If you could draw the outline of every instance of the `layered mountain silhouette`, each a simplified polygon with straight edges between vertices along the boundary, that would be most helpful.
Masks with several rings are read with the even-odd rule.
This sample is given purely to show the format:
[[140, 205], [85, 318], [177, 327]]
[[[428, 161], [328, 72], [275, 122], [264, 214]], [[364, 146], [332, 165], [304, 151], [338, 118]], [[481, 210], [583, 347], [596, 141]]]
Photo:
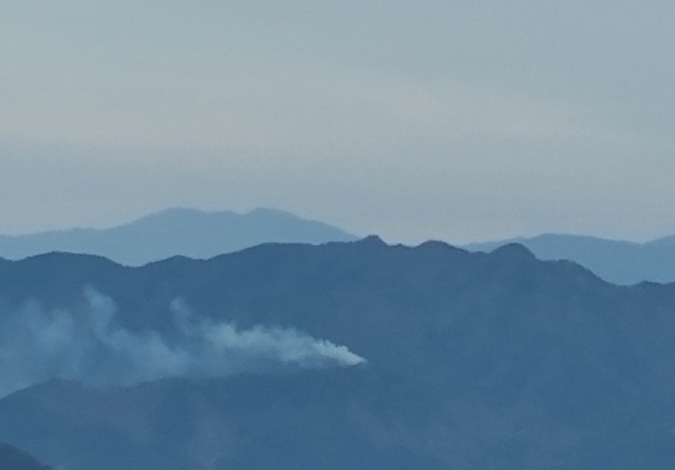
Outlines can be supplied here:
[[[171, 346], [180, 340], [171, 307], [177, 300], [213, 323], [233, 322], [241, 332], [276, 326], [280, 332], [292, 328], [348, 349], [368, 361], [353, 366], [293, 369], [271, 367], [208, 378], [173, 376], [132, 386], [87, 387], [77, 380], [54, 379], [23, 388], [0, 400], [0, 438], [54, 465], [68, 469], [299, 469], [487, 469], [670, 470], [675, 464], [675, 342], [675, 285], [641, 284], [628, 287], [607, 283], [576, 263], [540, 261], [521, 245], [507, 245], [489, 253], [473, 253], [434, 241], [415, 247], [389, 246], [374, 236], [359, 241], [315, 246], [300, 244], [267, 244], [203, 261], [178, 257], [136, 268], [123, 267], [100, 257], [56, 253], [0, 264], [0, 318], [26, 318], [25, 329], [17, 332], [33, 339], [31, 351], [60, 351], [59, 335], [74, 328], [62, 312], [87, 313], [87, 293], [92, 289], [115, 302], [119, 329], [108, 333], [119, 351], [140, 337], [157, 346], [160, 336]], [[54, 328], [40, 329], [38, 310], [46, 313]], [[9, 355], [0, 356], [3, 378], [12, 370]], [[228, 349], [221, 361], [236, 360]], [[148, 363], [166, 356], [148, 354]], [[210, 340], [224, 340], [217, 333]]]
[[199, 259], [204, 259], [268, 242], [287, 243], [291, 242], [317, 244], [332, 241], [349, 241], [357, 238], [342, 230], [324, 223], [300, 218], [287, 212], [271, 209], [259, 209], [243, 214], [228, 211], [206, 212], [193, 209], [174, 208], [150, 215], [121, 226], [105, 229], [76, 229], [15, 236], [0, 236], [0, 257], [14, 260], [55, 251], [99, 255], [125, 265], [136, 266], [178, 255]]
[[586, 236], [553, 234], [546, 234], [530, 238], [519, 238], [500, 241], [470, 244], [463, 247], [468, 250], [488, 252], [511, 243], [519, 243], [531, 250], [538, 258], [545, 260], [570, 260], [586, 267], [605, 280], [618, 284], [629, 285], [645, 281], [664, 283], [675, 282], [675, 236], [666, 237], [645, 243], [624, 242]]
[[0, 443], [0, 468], [4, 470], [50, 470], [51, 467], [43, 465], [26, 453], [8, 444]]

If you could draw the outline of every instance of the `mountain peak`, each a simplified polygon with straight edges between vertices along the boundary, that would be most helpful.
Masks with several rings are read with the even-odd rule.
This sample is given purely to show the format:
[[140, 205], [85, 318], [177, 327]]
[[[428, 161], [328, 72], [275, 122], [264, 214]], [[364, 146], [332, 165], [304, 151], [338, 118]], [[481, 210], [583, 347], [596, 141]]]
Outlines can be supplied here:
[[492, 252], [499, 247], [516, 243], [523, 245], [534, 254], [537, 259], [548, 261], [570, 260], [588, 269], [605, 281], [621, 285], [632, 285], [644, 281], [663, 283], [675, 282], [675, 236], [666, 237], [646, 243], [599, 238], [591, 236], [549, 233], [529, 238], [513, 239], [464, 245], [470, 251]]
[[377, 235], [369, 235], [362, 239], [357, 241], [356, 243], [357, 243], [364, 246], [373, 246], [371, 247], [380, 246], [389, 246]]
[[123, 265], [137, 266], [179, 255], [197, 259], [206, 259], [266, 243], [296, 243], [319, 244], [335, 241], [353, 241], [356, 237], [338, 228], [319, 221], [302, 218], [281, 210], [261, 208], [242, 214], [229, 211], [209, 212], [187, 208], [170, 208], [119, 226], [106, 229], [84, 229], [54, 232], [48, 232], [16, 237], [0, 237], [0, 257], [15, 260], [55, 251], [103, 256]]
[[523, 245], [519, 243], [509, 243], [498, 248], [491, 252], [491, 255], [502, 258], [507, 258], [525, 260], [530, 260], [536, 258], [534, 254], [527, 248]]

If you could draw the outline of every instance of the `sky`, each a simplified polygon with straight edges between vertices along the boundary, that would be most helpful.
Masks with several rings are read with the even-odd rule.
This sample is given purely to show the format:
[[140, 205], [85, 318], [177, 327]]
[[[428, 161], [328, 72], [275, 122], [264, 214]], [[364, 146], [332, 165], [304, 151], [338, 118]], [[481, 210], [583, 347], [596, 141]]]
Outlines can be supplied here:
[[566, 2], [458, 0], [330, 0], [161, 0], [0, 0], [0, 233], [15, 234], [74, 227], [108, 227], [169, 207], [245, 211], [258, 207], [273, 207], [330, 223], [360, 235], [376, 233], [388, 241], [415, 243], [431, 238], [460, 243], [553, 232], [576, 233], [640, 241], [675, 234], [675, 94], [672, 87], [675, 74], [675, 3], [670, 1], [572, 0]]

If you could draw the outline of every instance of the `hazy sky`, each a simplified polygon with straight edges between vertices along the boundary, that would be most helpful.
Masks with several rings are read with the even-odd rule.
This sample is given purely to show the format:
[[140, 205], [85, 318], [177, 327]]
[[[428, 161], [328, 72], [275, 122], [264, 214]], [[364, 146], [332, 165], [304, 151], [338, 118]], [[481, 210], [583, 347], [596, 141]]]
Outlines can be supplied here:
[[675, 1], [572, 0], [564, 2], [523, 1], [373, 0], [238, 0], [0, 0], [0, 233], [18, 233], [76, 226], [110, 226], [171, 205], [243, 211], [259, 206], [275, 207], [332, 223], [359, 234], [377, 233], [387, 240], [413, 242], [433, 237], [458, 242], [556, 231], [642, 240], [675, 233]]

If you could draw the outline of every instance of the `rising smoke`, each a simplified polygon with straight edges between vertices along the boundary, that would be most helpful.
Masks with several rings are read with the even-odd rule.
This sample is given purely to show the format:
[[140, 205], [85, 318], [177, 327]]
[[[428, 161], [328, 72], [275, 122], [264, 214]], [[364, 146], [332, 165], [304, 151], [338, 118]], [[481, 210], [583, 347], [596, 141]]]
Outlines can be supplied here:
[[0, 396], [55, 378], [76, 380], [92, 386], [132, 386], [143, 382], [172, 377], [204, 378], [211, 377], [224, 377], [241, 372], [261, 372], [302, 368], [311, 369], [354, 366], [366, 361], [343, 346], [339, 346], [325, 340], [319, 340], [294, 329], [260, 326], [240, 331], [234, 324], [217, 322], [211, 319], [195, 317], [183, 301], [175, 300], [170, 307], [175, 317], [177, 334], [170, 338], [155, 331], [133, 332], [115, 323], [116, 306], [112, 300], [91, 289], [84, 292], [88, 303], [84, 313], [76, 315], [68, 310], [45, 310], [36, 302], [30, 302], [17, 312], [0, 312]]

